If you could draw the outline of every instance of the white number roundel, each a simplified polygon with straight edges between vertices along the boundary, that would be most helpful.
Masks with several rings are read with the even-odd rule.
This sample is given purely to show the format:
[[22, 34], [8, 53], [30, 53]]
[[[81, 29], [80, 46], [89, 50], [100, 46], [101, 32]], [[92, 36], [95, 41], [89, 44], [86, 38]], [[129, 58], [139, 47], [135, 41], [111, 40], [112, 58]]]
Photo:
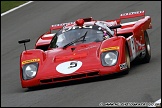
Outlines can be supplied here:
[[76, 71], [82, 66], [82, 62], [80, 61], [66, 61], [68, 62], [64, 62], [58, 65], [56, 68], [57, 71], [63, 74], [70, 74]]

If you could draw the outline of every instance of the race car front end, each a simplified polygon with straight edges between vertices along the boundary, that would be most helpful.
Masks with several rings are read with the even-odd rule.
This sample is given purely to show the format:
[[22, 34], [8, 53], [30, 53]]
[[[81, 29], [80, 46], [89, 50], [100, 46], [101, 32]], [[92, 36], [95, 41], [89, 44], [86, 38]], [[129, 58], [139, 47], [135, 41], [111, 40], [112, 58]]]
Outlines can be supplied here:
[[[104, 42], [94, 42], [87, 44], [80, 44], [75, 47], [73, 46], [69, 46], [69, 47], [65, 49], [59, 48], [50, 50], [45, 53], [42, 52], [44, 51], [39, 50], [32, 52], [34, 51], [27, 51], [27, 55], [23, 55], [21, 62], [21, 70], [20, 68], [21, 73], [21, 77], [22, 87], [25, 88], [47, 84], [62, 82], [73, 80], [77, 80], [85, 78], [95, 77], [104, 75], [111, 74], [122, 71], [126, 69], [125, 61], [125, 57], [121, 57], [124, 55], [122, 46], [121, 46], [123, 39], [121, 38], [115, 38], [113, 39], [107, 40]], [[119, 40], [114, 45], [112, 44], [107, 45], [107, 43], [112, 43], [110, 42], [115, 40]], [[33, 55], [35, 57], [29, 58], [27, 60], [23, 59], [23, 58], [27, 58], [28, 54]], [[40, 56], [37, 52], [44, 54], [44, 56]]]

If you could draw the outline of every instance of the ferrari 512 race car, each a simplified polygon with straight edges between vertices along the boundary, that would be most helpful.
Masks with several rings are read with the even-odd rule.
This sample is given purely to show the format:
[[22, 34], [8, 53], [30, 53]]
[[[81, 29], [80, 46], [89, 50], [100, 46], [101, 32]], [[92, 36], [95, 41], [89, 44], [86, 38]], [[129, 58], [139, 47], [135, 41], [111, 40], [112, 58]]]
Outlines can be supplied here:
[[[143, 63], [149, 63], [151, 56], [151, 49], [148, 35], [147, 30], [152, 28], [150, 16], [145, 16], [145, 11], [135, 11], [137, 12], [132, 12], [121, 14], [119, 19], [102, 21], [92, 19], [92, 17], [88, 18], [80, 18], [73, 22], [52, 25], [49, 31], [40, 36], [36, 42], [34, 49], [26, 50], [26, 48], [25, 43], [30, 41], [30, 39], [26, 39], [18, 41], [19, 44], [23, 43], [25, 47], [25, 50], [21, 53], [20, 58], [20, 76], [22, 88], [29, 88], [41, 85], [47, 84], [81, 79], [85, 78], [101, 76], [121, 72], [128, 73], [130, 69], [130, 63], [137, 58]], [[140, 18], [138, 20], [130, 22], [124, 23], [120, 22], [124, 19], [136, 18]]]

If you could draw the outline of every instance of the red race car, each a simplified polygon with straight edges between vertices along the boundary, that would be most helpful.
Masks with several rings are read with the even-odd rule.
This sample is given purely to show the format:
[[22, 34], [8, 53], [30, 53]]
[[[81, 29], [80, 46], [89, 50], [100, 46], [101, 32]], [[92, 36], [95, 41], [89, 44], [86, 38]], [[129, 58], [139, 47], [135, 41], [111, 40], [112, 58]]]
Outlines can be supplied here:
[[[92, 17], [79, 19], [74, 22], [65, 23], [53, 25], [51, 26], [49, 31], [40, 36], [36, 42], [35, 49], [26, 50], [26, 48], [25, 43], [31, 41], [28, 39], [18, 41], [20, 44], [23, 43], [25, 47], [25, 50], [21, 53], [20, 58], [20, 76], [22, 88], [28, 88], [41, 85], [66, 81], [99, 76], [116, 73], [123, 72], [128, 73], [130, 69], [130, 63], [137, 58], [143, 63], [149, 63], [151, 56], [151, 49], [147, 29], [152, 28], [151, 23], [151, 16], [145, 16], [145, 11], [138, 11], [136, 12], [132, 12], [121, 14], [119, 19], [113, 20], [102, 21], [94, 20]], [[126, 23], [121, 23], [122, 19], [130, 19], [138, 17], [140, 19], [135, 21]]]

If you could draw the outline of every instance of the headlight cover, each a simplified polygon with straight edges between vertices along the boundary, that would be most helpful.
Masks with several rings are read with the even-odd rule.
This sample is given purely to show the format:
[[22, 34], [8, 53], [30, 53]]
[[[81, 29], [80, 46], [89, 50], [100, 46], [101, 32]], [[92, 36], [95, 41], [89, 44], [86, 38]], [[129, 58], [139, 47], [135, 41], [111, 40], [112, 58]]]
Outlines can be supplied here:
[[29, 63], [31, 64], [27, 64], [23, 66], [23, 79], [26, 80], [31, 79], [35, 77], [38, 69], [38, 63]]
[[103, 66], [111, 66], [115, 65], [118, 59], [118, 51], [109, 51], [107, 52], [103, 52], [101, 55], [101, 61]]

